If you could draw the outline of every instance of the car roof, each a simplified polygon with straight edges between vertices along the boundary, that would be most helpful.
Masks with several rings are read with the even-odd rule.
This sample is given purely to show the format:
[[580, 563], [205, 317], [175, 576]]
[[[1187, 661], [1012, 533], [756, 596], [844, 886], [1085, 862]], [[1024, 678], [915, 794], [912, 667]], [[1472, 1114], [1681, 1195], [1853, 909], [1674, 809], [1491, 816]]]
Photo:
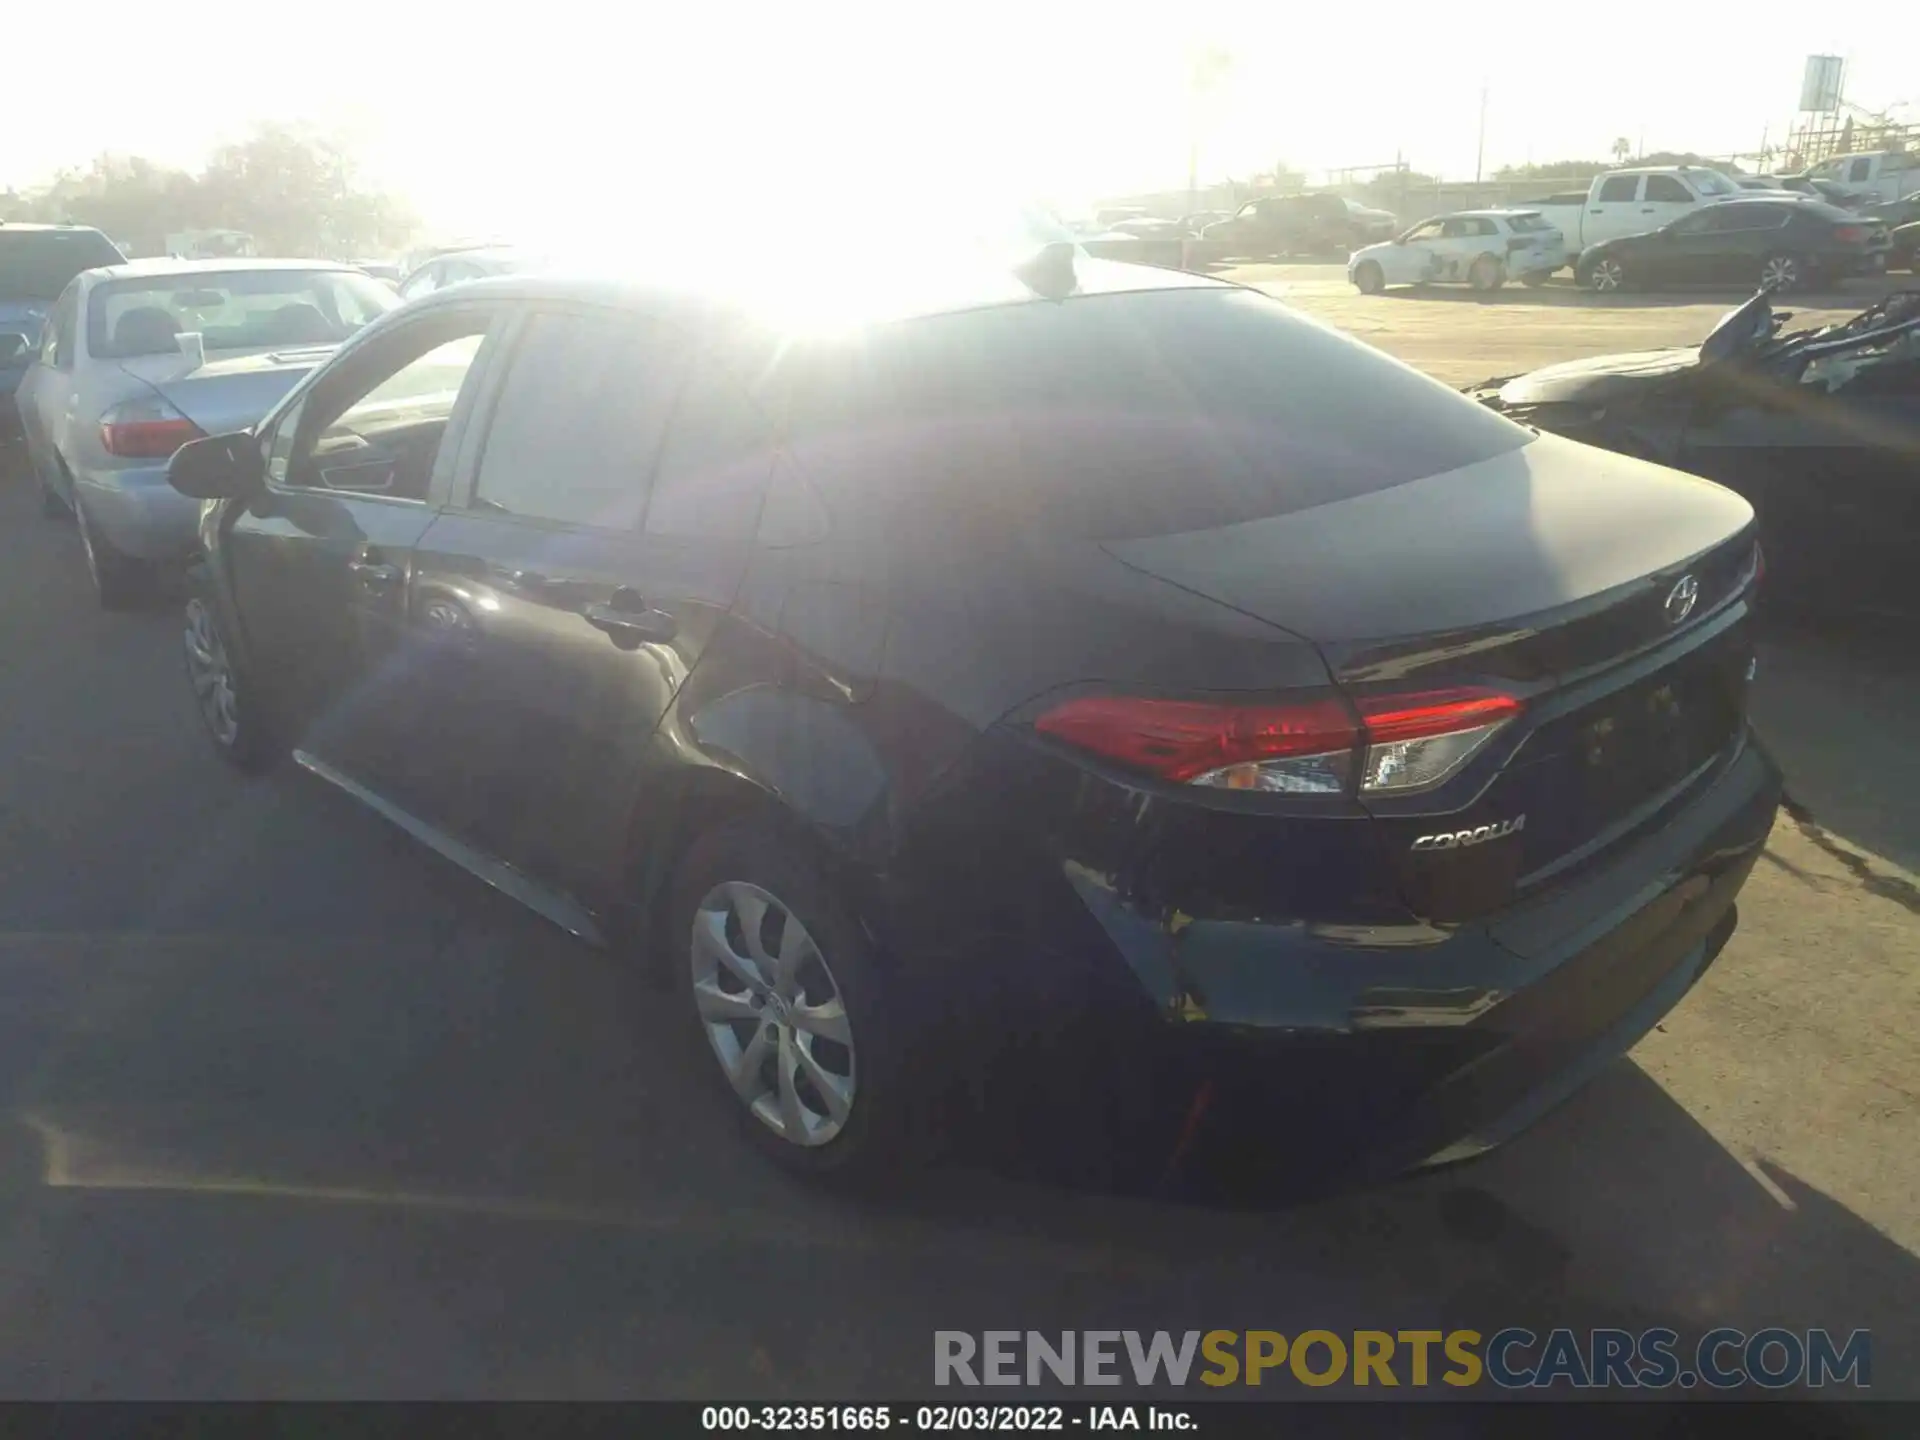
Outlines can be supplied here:
[[0, 233], [59, 233], [104, 234], [96, 227], [74, 224], [7, 221], [0, 219]]
[[[929, 266], [920, 274], [885, 281], [861, 274], [857, 264], [824, 276], [817, 267], [791, 275], [761, 272], [746, 286], [733, 273], [649, 275], [553, 265], [463, 283], [410, 301], [407, 310], [468, 302], [481, 297], [543, 302], [572, 302], [634, 309], [689, 322], [763, 323], [777, 329], [784, 295], [845, 295], [845, 310], [861, 324], [876, 324], [1021, 303], [1053, 303], [1021, 279], [1013, 267], [982, 265], [967, 267]], [[1092, 258], [1076, 248], [1074, 259], [1075, 288], [1068, 298], [1179, 290], [1235, 291], [1244, 288], [1225, 281], [1164, 268]]]
[[244, 257], [185, 260], [166, 257], [152, 257], [96, 269], [88, 273], [100, 279], [112, 280], [150, 276], [184, 275], [249, 271], [331, 271], [352, 272], [357, 268], [348, 263], [324, 260], [266, 259]]

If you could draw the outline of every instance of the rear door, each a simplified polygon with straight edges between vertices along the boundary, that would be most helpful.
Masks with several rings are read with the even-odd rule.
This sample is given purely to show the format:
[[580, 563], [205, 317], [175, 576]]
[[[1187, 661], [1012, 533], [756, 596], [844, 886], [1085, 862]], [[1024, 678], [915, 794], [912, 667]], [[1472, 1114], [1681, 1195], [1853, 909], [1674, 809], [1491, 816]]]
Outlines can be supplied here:
[[657, 318], [622, 310], [558, 308], [530, 314], [517, 340], [483, 442], [454, 502], [424, 537], [417, 559], [416, 620], [441, 637], [431, 664], [435, 734], [451, 735], [443, 799], [468, 841], [588, 903], [609, 891], [635, 814], [637, 775], [655, 729], [733, 600], [744, 567], [772, 454], [769, 436], [742, 383], [717, 352], [702, 351], [700, 337]]
[[1661, 174], [1650, 174], [1645, 177], [1639, 208], [1639, 230], [1643, 232], [1657, 229], [1685, 215], [1699, 204], [1698, 197], [1676, 176]]
[[1655, 228], [1645, 222], [1650, 216], [1642, 216], [1640, 196], [1643, 177], [1638, 175], [1616, 175], [1603, 178], [1586, 206], [1580, 237], [1583, 246]]
[[496, 307], [439, 307], [373, 338], [304, 389], [262, 432], [268, 478], [262, 493], [231, 517], [225, 543], [246, 641], [276, 706], [315, 757], [359, 783], [381, 790], [406, 781], [406, 759], [395, 739], [409, 706], [413, 667], [403, 629], [413, 550], [446, 490], [452, 443], [466, 419], [492, 332], [502, 318]]

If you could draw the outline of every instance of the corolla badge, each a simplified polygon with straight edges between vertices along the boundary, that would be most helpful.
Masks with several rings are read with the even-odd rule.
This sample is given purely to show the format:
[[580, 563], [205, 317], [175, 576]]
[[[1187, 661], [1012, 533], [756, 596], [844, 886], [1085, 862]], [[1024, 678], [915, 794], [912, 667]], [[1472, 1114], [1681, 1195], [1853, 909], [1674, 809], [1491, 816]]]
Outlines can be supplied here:
[[1463, 830], [1422, 836], [1415, 840], [1410, 848], [1415, 852], [1440, 851], [1475, 846], [1519, 832], [1524, 828], [1527, 817], [1524, 813], [1512, 819], [1494, 822]]
[[1664, 613], [1668, 624], [1677, 626], [1685, 621], [1695, 609], [1699, 596], [1699, 585], [1695, 575], [1687, 574], [1680, 578], [1669, 592], [1664, 602]]

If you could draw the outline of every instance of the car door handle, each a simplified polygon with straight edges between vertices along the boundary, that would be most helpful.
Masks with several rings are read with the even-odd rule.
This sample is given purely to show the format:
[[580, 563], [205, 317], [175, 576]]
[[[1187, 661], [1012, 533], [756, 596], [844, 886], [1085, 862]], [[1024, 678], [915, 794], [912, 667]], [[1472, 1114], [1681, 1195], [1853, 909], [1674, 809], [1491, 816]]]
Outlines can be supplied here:
[[349, 562], [348, 569], [363, 590], [378, 595], [390, 592], [403, 578], [401, 569], [393, 564], [364, 559]]
[[617, 642], [659, 643], [671, 640], [677, 632], [677, 623], [671, 615], [658, 609], [635, 610], [618, 608], [602, 603], [595, 603], [585, 607], [582, 613], [589, 623]]

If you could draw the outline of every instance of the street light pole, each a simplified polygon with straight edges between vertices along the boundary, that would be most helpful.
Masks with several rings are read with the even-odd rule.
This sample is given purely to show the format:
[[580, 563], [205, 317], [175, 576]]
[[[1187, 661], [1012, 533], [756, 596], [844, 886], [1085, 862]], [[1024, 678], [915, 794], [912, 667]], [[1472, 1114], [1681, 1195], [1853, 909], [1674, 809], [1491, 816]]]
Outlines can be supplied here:
[[1483, 81], [1480, 96], [1480, 102], [1475, 181], [1476, 187], [1482, 182], [1488, 93], [1488, 85]]

